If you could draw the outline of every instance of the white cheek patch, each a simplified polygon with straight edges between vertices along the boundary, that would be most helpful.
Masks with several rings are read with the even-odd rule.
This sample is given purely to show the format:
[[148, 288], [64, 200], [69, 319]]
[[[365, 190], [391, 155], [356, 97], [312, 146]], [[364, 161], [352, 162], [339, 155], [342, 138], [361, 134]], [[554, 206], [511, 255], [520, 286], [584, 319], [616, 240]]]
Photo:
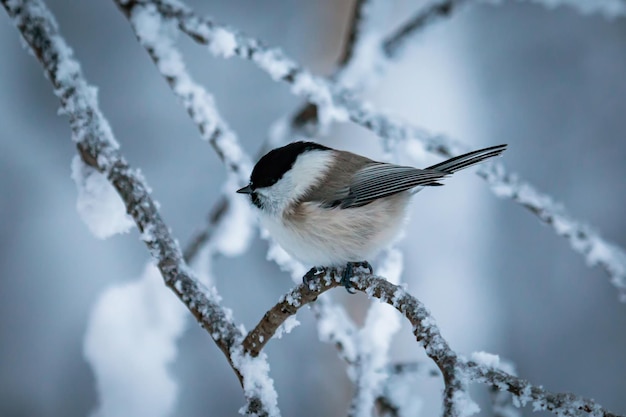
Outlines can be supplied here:
[[279, 213], [296, 200], [304, 195], [310, 188], [319, 183], [320, 179], [325, 175], [332, 162], [333, 152], [313, 150], [299, 156], [291, 169], [278, 181], [274, 185], [257, 189], [256, 192], [262, 196], [264, 205], [267, 210], [272, 212]]
[[299, 156], [291, 170], [285, 175], [289, 175], [293, 186], [293, 192], [298, 198], [302, 196], [312, 187], [317, 184], [326, 173], [333, 162], [334, 153], [331, 151], [311, 151]]

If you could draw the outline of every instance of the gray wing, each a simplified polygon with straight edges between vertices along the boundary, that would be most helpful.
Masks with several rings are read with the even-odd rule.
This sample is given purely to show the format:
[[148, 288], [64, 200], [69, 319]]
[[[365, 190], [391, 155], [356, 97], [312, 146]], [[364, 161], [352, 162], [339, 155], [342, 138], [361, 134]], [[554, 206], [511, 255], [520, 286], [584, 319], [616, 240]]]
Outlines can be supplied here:
[[337, 203], [343, 208], [359, 207], [368, 204], [375, 200], [385, 197], [420, 186], [431, 185], [441, 185], [437, 181], [447, 176], [446, 172], [428, 169], [424, 170], [410, 167], [384, 163], [374, 163], [366, 166], [355, 173], [348, 190], [343, 190], [343, 194]]
[[315, 201], [320, 202], [322, 206], [327, 208], [338, 207], [344, 208], [359, 207], [388, 196], [417, 187], [442, 185], [438, 181], [458, 171], [483, 162], [489, 159], [500, 155], [508, 146], [504, 144], [478, 150], [452, 158], [424, 169], [420, 169], [373, 161], [367, 158], [344, 151], [336, 151], [336, 164], [332, 176], [325, 181], [323, 185], [316, 186], [303, 197], [302, 201]]

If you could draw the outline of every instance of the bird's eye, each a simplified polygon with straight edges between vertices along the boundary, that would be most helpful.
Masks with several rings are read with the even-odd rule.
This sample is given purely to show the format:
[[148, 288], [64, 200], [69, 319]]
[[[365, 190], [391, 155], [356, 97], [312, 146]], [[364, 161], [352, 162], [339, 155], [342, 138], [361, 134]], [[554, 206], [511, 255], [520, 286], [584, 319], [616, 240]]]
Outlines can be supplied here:
[[253, 191], [250, 195], [251, 200], [253, 204], [259, 208], [261, 208], [263, 207], [263, 203], [259, 195], [256, 191]]

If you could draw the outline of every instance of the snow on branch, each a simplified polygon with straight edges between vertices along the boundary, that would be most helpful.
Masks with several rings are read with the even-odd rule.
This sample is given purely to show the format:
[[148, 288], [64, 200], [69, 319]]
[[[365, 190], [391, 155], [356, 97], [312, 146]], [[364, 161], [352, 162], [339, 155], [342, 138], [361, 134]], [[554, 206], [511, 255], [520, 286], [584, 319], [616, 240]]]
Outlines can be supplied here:
[[[170, 23], [161, 18], [155, 11], [152, 5], [118, 3], [121, 9], [130, 20], [139, 39], [175, 93], [181, 100], [203, 133], [209, 130], [205, 127], [209, 122], [202, 123], [205, 118], [199, 118], [194, 115], [207, 113], [193, 109], [194, 104], [208, 101], [211, 105], [213, 100], [205, 100], [207, 94], [202, 87], [193, 82], [185, 70], [182, 58], [173, 45], [173, 35], [168, 33], [165, 26]], [[356, 345], [350, 339], [355, 332], [353, 324], [342, 308], [334, 305], [331, 300], [325, 299], [315, 304], [314, 312], [320, 324], [320, 329], [324, 328], [325, 338], [340, 346], [340, 355], [347, 359], [348, 364], [354, 363], [354, 349], [348, 347]], [[213, 231], [233, 204], [232, 200], [224, 198], [218, 204], [211, 214], [207, 228], [203, 228], [192, 240], [191, 244], [185, 252], [187, 259], [193, 258], [201, 246], [208, 243]], [[362, 11], [353, 16], [352, 40], [347, 49], [355, 47], [360, 37], [355, 34], [358, 19], [360, 23], [360, 34], [367, 30]], [[301, 272], [298, 267], [287, 261], [282, 263], [282, 267], [299, 276]], [[370, 15], [375, 5], [372, 0], [358, 3], [357, 8], [369, 8]], [[221, 121], [215, 108], [212, 110], [211, 120], [216, 119]], [[191, 90], [196, 98], [188, 98], [186, 92]], [[222, 128], [217, 131], [227, 131], [225, 123], [221, 122]], [[341, 326], [327, 324], [342, 322]], [[250, 170], [238, 170], [245, 173]], [[344, 63], [352, 62], [351, 58]], [[229, 134], [233, 139], [235, 134]]]
[[[347, 31], [348, 35], [335, 72], [331, 78], [341, 83], [347, 83], [353, 88], [360, 88], [363, 84], [372, 83], [376, 78], [371, 73], [375, 71], [371, 62], [380, 54], [372, 53], [372, 48], [381, 49], [387, 59], [397, 58], [402, 47], [419, 32], [430, 24], [438, 21], [437, 16], [450, 16], [453, 7], [466, 0], [447, 0], [443, 3], [432, 5], [421, 11], [386, 38], [382, 39], [382, 24], [386, 17], [388, 5], [385, 1], [357, 0], [354, 5]], [[317, 106], [312, 103], [306, 103], [289, 117], [285, 116], [275, 122], [259, 153], [259, 157], [274, 147], [284, 144], [290, 138], [301, 136], [316, 136], [321, 128], [318, 117]], [[225, 195], [217, 202], [208, 215], [205, 225], [197, 230], [190, 242], [184, 249], [184, 258], [188, 262], [194, 259], [201, 247], [209, 243], [224, 216], [231, 211], [232, 199]], [[135, 6], [145, 7], [140, 4], [116, 1], [118, 5], [127, 17], [132, 14]], [[152, 48], [143, 40], [144, 45], [159, 68], [161, 60], [156, 48]], [[166, 73], [161, 71], [176, 93], [176, 80]], [[378, 69], [381, 77], [386, 66], [382, 65]], [[178, 55], [177, 51], [167, 52], [169, 56]], [[193, 90], [199, 91], [203, 87], [196, 85]], [[195, 122], [194, 112], [189, 112]], [[181, 100], [187, 105], [183, 96]], [[202, 132], [204, 127], [199, 124]]]
[[265, 358], [251, 358], [240, 353], [243, 334], [234, 322], [231, 312], [220, 304], [220, 298], [215, 289], [209, 290], [199, 283], [184, 261], [179, 247], [157, 209], [156, 203], [150, 196], [150, 190], [140, 172], [130, 167], [122, 155], [108, 123], [99, 109], [94, 88], [86, 82], [72, 51], [60, 35], [56, 21], [41, 0], [0, 0], [34, 54], [43, 66], [46, 75], [53, 85], [55, 93], [61, 101], [62, 110], [69, 118], [74, 140], [83, 162], [106, 176], [115, 188], [124, 202], [128, 213], [132, 216], [166, 284], [179, 298], [208, 332], [234, 369], [242, 384], [248, 403], [246, 413], [260, 415], [279, 415], [273, 383], [267, 375], [268, 368]]
[[[180, 53], [174, 45], [174, 40], [177, 33], [174, 22], [170, 19], [166, 19], [158, 13], [154, 5], [149, 4], [132, 6], [118, 2], [119, 6], [131, 23], [139, 42], [144, 46], [160, 72], [167, 81], [175, 95], [179, 98], [192, 119], [197, 125], [203, 138], [209, 142], [230, 171], [236, 173], [242, 185], [247, 182], [252, 166], [251, 161], [241, 147], [235, 134], [221, 116], [215, 105], [215, 99], [202, 86], [195, 82], [186, 70], [186, 66]], [[220, 46], [223, 51], [228, 46]], [[222, 43], [228, 44], [228, 40]]]
[[[483, 353], [472, 355], [473, 360], [469, 360], [453, 351], [442, 335], [434, 319], [424, 305], [400, 286], [391, 283], [382, 277], [360, 271], [351, 280], [355, 289], [393, 307], [411, 323], [416, 339], [425, 350], [428, 357], [434, 361], [444, 379], [444, 416], [467, 416], [478, 409], [466, 392], [467, 385], [472, 382], [494, 386], [501, 391], [507, 391], [513, 395], [517, 406], [532, 405], [533, 410], [546, 410], [558, 415], [575, 415], [586, 414], [598, 417], [620, 417], [591, 400], [568, 393], [554, 393], [500, 369], [496, 356]], [[270, 309], [257, 325], [245, 338], [243, 344], [244, 350], [252, 356], [257, 355], [285, 320], [297, 313], [298, 310], [332, 288], [341, 287], [341, 270], [328, 269], [322, 274], [307, 277], [306, 282], [295, 287], [282, 297], [280, 301]], [[391, 367], [391, 374], [418, 372], [424, 375], [435, 375], [432, 369], [412, 364], [401, 364]]]
[[[360, 99], [351, 91], [321, 77], [317, 77], [288, 57], [279, 48], [269, 48], [257, 40], [227, 26], [221, 25], [208, 18], [198, 16], [181, 3], [168, 0], [128, 0], [129, 4], [143, 4], [147, 2], [154, 4], [162, 15], [176, 20], [181, 30], [195, 40], [210, 47], [223, 37], [224, 32], [229, 33], [236, 42], [232, 52], [235, 56], [251, 61], [277, 81], [284, 81], [291, 85], [292, 92], [305, 97], [318, 106], [319, 118], [322, 125], [331, 121], [344, 121], [348, 119], [372, 131], [382, 138], [386, 149], [393, 149], [399, 142], [416, 142], [429, 152], [445, 157], [452, 157], [468, 150], [466, 145], [442, 135], [433, 134], [425, 130], [397, 120], [373, 108], [371, 104]], [[620, 291], [621, 300], [626, 301], [626, 252], [618, 246], [605, 240], [588, 226], [571, 216], [562, 208], [552, 203], [552, 199], [515, 175], [507, 172], [502, 164], [492, 164], [480, 170], [481, 177], [487, 180], [492, 191], [501, 197], [510, 199], [520, 204], [548, 225], [559, 235], [567, 238], [574, 249], [585, 257], [588, 265], [598, 265], [608, 273], [612, 282]]]
[[[349, 368], [355, 365], [358, 360], [358, 350], [356, 337], [357, 331], [356, 326], [343, 307], [335, 303], [327, 297], [320, 297], [311, 307], [317, 323], [320, 340], [336, 346], [340, 358], [345, 361]], [[302, 264], [292, 258], [279, 246], [275, 242], [270, 241], [267, 258], [277, 264], [281, 270], [289, 273], [295, 282], [299, 282], [306, 271]], [[288, 293], [281, 300], [291, 301], [291, 297]], [[267, 343], [267, 339], [260, 338], [256, 343]], [[247, 346], [253, 341], [248, 338]], [[268, 234], [262, 237], [269, 239]]]
[[[208, 141], [234, 178], [227, 183], [222, 197], [209, 217], [207, 225], [195, 234], [190, 244], [185, 248], [184, 257], [187, 262], [193, 259], [201, 248], [213, 237], [212, 249], [231, 256], [242, 253], [247, 247], [251, 240], [254, 221], [249, 205], [235, 194], [234, 190], [247, 183], [252, 167], [250, 159], [241, 146], [236, 135], [221, 116], [216, 106], [214, 98], [206, 89], [195, 81], [188, 72], [182, 56], [176, 47], [175, 40], [177, 33], [175, 22], [162, 17], [151, 4], [139, 4], [131, 5], [118, 2], [119, 7], [131, 23], [137, 37], [174, 93], [179, 99], [198, 128], [203, 138]], [[228, 233], [215, 234], [216, 229], [225, 228], [218, 223], [227, 212], [230, 225], [236, 225], [236, 231], [229, 229]], [[230, 42], [226, 37], [220, 47], [226, 57]], [[227, 235], [232, 238], [218, 239]]]
[[570, 7], [583, 14], [589, 15], [594, 14], [600, 14], [608, 18], [616, 18], [626, 15], [626, 1], [622, 0], [522, 0], [539, 4], [552, 9], [562, 6]]
[[476, 172], [489, 183], [491, 189], [497, 196], [509, 199], [523, 206], [552, 228], [556, 234], [567, 239], [574, 251], [582, 255], [588, 266], [599, 266], [607, 272], [611, 282], [619, 291], [620, 300], [626, 303], [626, 253], [623, 248], [606, 240], [591, 227], [570, 215], [563, 206], [557, 203], [549, 196], [542, 193], [513, 173], [507, 173], [501, 164], [495, 163], [482, 165]]

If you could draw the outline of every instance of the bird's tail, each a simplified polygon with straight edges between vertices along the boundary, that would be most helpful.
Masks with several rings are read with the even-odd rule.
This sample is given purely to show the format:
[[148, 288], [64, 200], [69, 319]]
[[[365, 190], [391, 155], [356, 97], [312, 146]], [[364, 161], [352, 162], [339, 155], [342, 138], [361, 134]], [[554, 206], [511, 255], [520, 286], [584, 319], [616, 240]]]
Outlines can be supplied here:
[[482, 149], [471, 152], [455, 157], [429, 167], [425, 169], [441, 171], [450, 174], [482, 162], [493, 157], [499, 156], [508, 146], [505, 144], [495, 146]]

